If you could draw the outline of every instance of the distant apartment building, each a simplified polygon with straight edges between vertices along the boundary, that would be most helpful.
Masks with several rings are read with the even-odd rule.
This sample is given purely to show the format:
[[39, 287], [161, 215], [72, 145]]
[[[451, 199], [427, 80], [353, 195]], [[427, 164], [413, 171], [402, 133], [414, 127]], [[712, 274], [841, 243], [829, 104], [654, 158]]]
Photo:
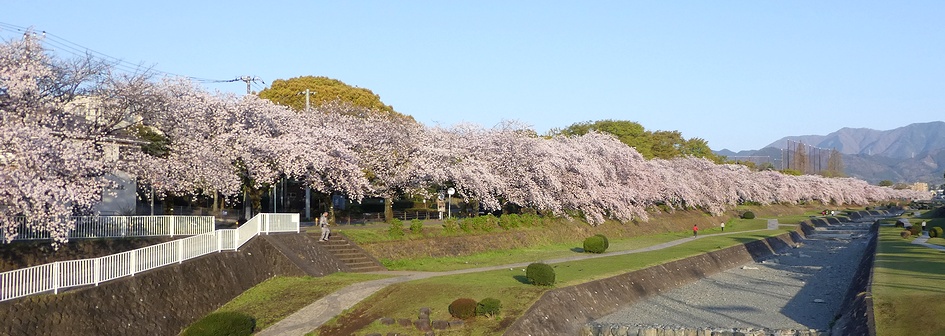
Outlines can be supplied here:
[[928, 192], [929, 188], [928, 183], [922, 182], [915, 182], [917, 183], [913, 183], [910, 187], [911, 190], [923, 192]]

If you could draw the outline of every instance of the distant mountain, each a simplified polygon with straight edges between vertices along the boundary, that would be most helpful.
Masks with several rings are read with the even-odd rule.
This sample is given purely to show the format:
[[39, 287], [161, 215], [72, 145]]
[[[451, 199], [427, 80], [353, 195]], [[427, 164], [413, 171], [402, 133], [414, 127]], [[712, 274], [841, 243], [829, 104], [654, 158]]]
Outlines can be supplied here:
[[864, 128], [843, 128], [827, 135], [788, 136], [772, 143], [760, 150], [733, 152], [726, 149], [715, 153], [737, 160], [748, 160], [758, 162], [757, 158], [765, 157], [771, 160], [777, 168], [781, 160], [781, 151], [788, 148], [789, 140], [799, 142], [819, 148], [836, 149], [843, 154], [844, 171], [846, 175], [856, 177], [875, 184], [883, 180], [908, 183], [917, 182], [927, 182], [932, 187], [936, 187], [944, 183], [943, 172], [945, 168], [945, 121], [913, 124], [891, 130], [883, 131]]
[[874, 155], [901, 159], [912, 158], [939, 149], [945, 148], [945, 122], [940, 121], [925, 123], [917, 123], [886, 131], [882, 131], [864, 128], [844, 128], [824, 136], [814, 135], [785, 137], [766, 146], [782, 149], [787, 148], [787, 140], [797, 141], [819, 148], [837, 149], [843, 154]]

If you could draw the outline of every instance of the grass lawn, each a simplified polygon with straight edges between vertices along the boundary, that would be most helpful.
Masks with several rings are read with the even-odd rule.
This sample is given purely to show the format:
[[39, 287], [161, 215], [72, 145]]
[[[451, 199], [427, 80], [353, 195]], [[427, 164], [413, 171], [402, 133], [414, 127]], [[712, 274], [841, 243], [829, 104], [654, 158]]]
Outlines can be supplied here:
[[873, 293], [874, 299], [874, 310], [878, 335], [945, 335], [945, 294], [945, 253], [934, 249], [911, 244], [912, 238], [904, 239], [899, 236], [901, 228], [881, 227], [874, 271]]
[[[453, 257], [426, 257], [394, 260], [384, 259], [380, 260], [389, 270], [433, 271], [433, 272], [482, 267], [560, 258], [576, 255], [582, 253], [583, 239], [566, 243], [552, 244], [504, 250], [497, 250], [465, 256]], [[685, 231], [618, 239], [611, 238], [608, 252], [639, 249], [691, 236], [691, 232]], [[766, 229], [766, 219], [731, 219], [726, 224], [726, 233]], [[388, 239], [382, 229], [353, 229], [349, 230], [340, 230], [348, 236], [357, 235], [364, 241], [369, 237], [374, 236], [381, 240]], [[717, 227], [700, 229], [700, 234], [706, 234], [721, 233], [721, 229]], [[521, 228], [516, 230], [531, 230], [537, 235], [543, 234], [540, 228]]]
[[339, 289], [355, 283], [388, 277], [383, 275], [351, 273], [335, 273], [322, 277], [275, 277], [260, 284], [243, 293], [214, 312], [239, 312], [253, 317], [256, 321], [256, 330], [260, 331], [319, 299]]
[[[479, 301], [488, 296], [499, 299], [502, 303], [502, 313], [494, 318], [478, 318], [469, 322], [461, 329], [437, 332], [438, 335], [490, 335], [500, 333], [531, 306], [548, 288], [534, 286], [526, 283], [524, 270], [520, 268], [493, 271], [443, 276], [396, 284], [388, 287], [368, 298], [341, 316], [324, 325], [328, 328], [349, 324], [354, 320], [373, 321], [368, 327], [352, 333], [358, 335], [395, 332], [407, 334], [417, 333], [415, 329], [383, 325], [375, 320], [384, 317], [415, 319], [420, 308], [426, 307], [431, 308], [431, 320], [449, 320], [448, 304], [457, 298], [468, 297]], [[791, 230], [778, 230], [749, 232], [713, 237], [706, 237], [662, 250], [566, 262], [551, 265], [555, 268], [558, 287], [574, 285], [608, 277], [651, 266], [783, 233]]]

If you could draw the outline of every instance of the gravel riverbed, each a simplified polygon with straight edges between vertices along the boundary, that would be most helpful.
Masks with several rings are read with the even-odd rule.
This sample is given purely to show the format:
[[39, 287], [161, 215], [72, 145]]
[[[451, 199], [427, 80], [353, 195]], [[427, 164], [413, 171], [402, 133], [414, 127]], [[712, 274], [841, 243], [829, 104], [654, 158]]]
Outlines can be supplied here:
[[644, 326], [700, 328], [740, 328], [807, 329], [827, 330], [838, 311], [854, 274], [858, 263], [867, 246], [868, 238], [863, 236], [854, 238], [809, 238], [795, 248], [788, 249], [764, 261], [745, 264], [637, 303], [594, 322]]

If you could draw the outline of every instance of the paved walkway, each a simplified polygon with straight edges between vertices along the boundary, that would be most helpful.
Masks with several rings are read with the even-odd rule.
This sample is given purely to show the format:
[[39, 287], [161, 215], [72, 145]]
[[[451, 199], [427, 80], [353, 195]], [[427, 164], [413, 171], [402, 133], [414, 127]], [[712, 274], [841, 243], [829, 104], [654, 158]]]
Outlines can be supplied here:
[[923, 232], [923, 234], [917, 238], [912, 241], [912, 244], [922, 245], [923, 246], [935, 249], [942, 251], [945, 251], [945, 246], [927, 243], [927, 241], [930, 237], [929, 238], [928, 232]]
[[[288, 336], [303, 335], [316, 329], [329, 320], [342, 313], [381, 289], [392, 284], [421, 279], [440, 276], [489, 271], [510, 268], [518, 268], [527, 267], [531, 262], [520, 263], [438, 272], [385, 271], [381, 272], [372, 272], [372, 274], [387, 274], [395, 277], [358, 283], [343, 288], [318, 300], [255, 335], [261, 336]], [[601, 254], [584, 254], [543, 261], [549, 264], [571, 261], [630, 254], [653, 251], [678, 245], [708, 236], [728, 235], [748, 232], [767, 231], [766, 229], [754, 230], [701, 235], [697, 238], [684, 238], [639, 249], [622, 251], [609, 252]]]

